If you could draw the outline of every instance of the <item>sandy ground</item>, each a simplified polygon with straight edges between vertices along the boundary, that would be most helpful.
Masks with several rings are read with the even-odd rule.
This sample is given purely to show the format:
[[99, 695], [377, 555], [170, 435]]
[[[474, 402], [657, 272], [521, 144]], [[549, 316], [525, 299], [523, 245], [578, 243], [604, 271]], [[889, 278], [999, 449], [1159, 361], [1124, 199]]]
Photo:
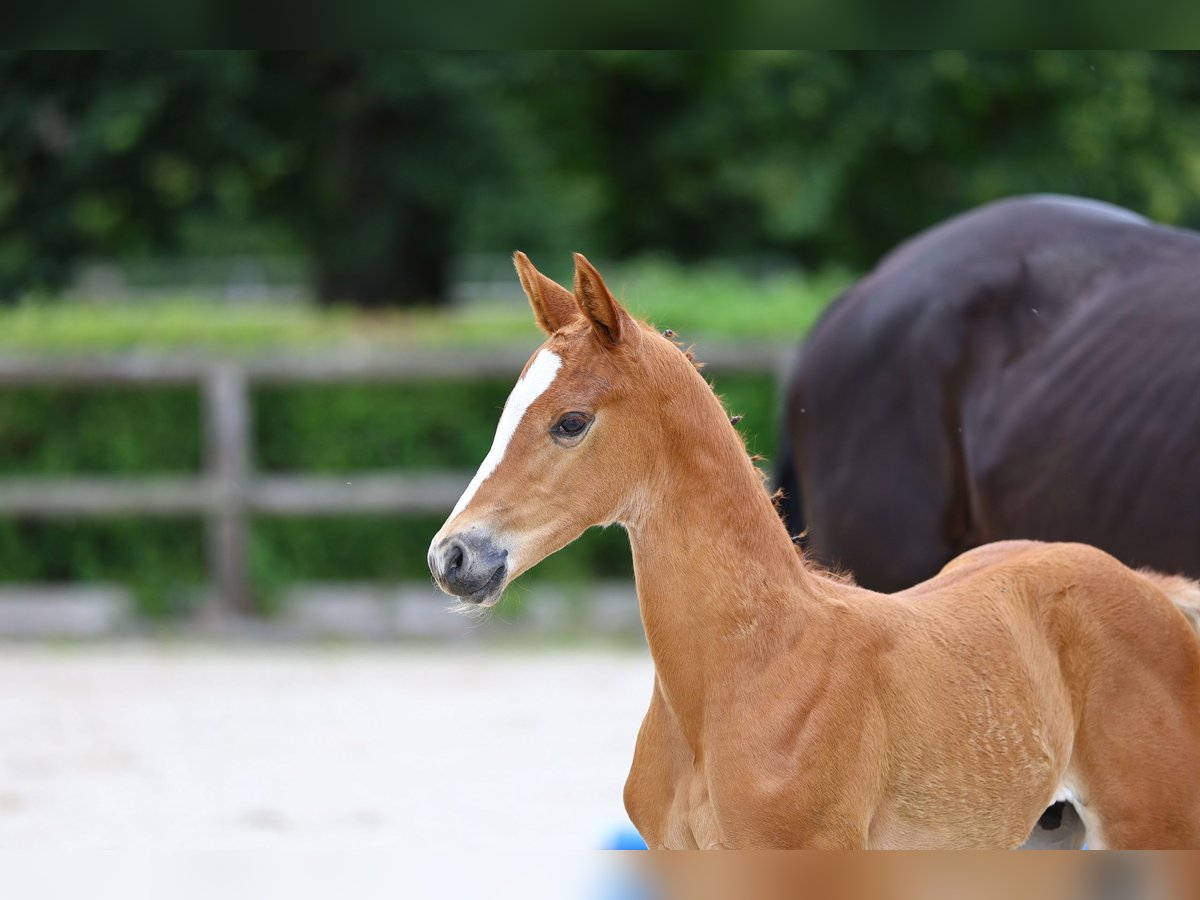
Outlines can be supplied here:
[[7, 849], [68, 847], [233, 850], [400, 848], [417, 850], [592, 848], [624, 820], [620, 794], [652, 683], [652, 668], [645, 651], [560, 650], [527, 652], [403, 647], [210, 647], [139, 644], [114, 646], [0, 646], [0, 846]]

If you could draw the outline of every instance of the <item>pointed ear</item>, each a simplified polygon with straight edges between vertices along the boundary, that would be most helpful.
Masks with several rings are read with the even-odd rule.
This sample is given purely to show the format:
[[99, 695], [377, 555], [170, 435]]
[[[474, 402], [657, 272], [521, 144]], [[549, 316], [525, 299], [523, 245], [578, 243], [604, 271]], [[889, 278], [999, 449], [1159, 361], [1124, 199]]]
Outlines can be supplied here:
[[517, 251], [514, 255], [514, 265], [523, 288], [528, 298], [538, 325], [546, 334], [551, 335], [579, 315], [579, 308], [572, 293], [538, 271], [524, 253]]
[[627, 330], [633, 327], [632, 321], [627, 313], [609, 291], [597, 270], [582, 254], [576, 253], [574, 257], [575, 263], [575, 276], [574, 280], [575, 296], [579, 306], [599, 337], [612, 347], [619, 344], [623, 338], [628, 336]]

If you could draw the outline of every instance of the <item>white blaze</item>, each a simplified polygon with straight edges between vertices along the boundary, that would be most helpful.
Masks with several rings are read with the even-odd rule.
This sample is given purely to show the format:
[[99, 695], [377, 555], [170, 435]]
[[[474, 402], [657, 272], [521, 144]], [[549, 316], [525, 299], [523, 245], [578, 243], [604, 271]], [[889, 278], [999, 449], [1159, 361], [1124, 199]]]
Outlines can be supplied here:
[[453, 520], [470, 501], [483, 483], [496, 470], [503, 458], [509, 444], [530, 405], [551, 386], [561, 365], [561, 357], [544, 348], [537, 355], [523, 377], [518, 380], [504, 407], [491, 448], [471, 481], [448, 517], [447, 523]]

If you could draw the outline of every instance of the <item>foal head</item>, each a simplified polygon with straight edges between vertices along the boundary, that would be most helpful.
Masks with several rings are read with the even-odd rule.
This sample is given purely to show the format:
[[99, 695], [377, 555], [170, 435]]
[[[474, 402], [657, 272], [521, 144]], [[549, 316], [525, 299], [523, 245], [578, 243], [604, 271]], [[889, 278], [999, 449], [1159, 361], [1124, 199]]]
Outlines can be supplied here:
[[628, 314], [610, 293], [599, 274], [583, 256], [577, 254], [573, 293], [537, 271], [525, 255], [517, 252], [514, 264], [539, 326], [549, 337], [527, 364], [504, 407], [490, 452], [431, 544], [428, 556], [430, 569], [442, 589], [469, 604], [494, 605], [509, 582], [593, 525], [627, 521], [653, 477], [671, 430], [665, 411], [680, 417], [687, 378], [704, 383], [677, 346]]

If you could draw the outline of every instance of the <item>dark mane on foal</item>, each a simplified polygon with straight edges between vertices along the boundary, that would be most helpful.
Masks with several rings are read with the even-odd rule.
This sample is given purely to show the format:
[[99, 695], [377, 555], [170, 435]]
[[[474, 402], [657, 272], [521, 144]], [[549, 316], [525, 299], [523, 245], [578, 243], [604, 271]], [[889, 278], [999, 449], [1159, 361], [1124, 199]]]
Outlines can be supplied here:
[[685, 344], [672, 329], [668, 328], [661, 331], [662, 336], [666, 338], [678, 348], [697, 371], [703, 370], [705, 364], [701, 361], [697, 360], [695, 356], [695, 344]]

